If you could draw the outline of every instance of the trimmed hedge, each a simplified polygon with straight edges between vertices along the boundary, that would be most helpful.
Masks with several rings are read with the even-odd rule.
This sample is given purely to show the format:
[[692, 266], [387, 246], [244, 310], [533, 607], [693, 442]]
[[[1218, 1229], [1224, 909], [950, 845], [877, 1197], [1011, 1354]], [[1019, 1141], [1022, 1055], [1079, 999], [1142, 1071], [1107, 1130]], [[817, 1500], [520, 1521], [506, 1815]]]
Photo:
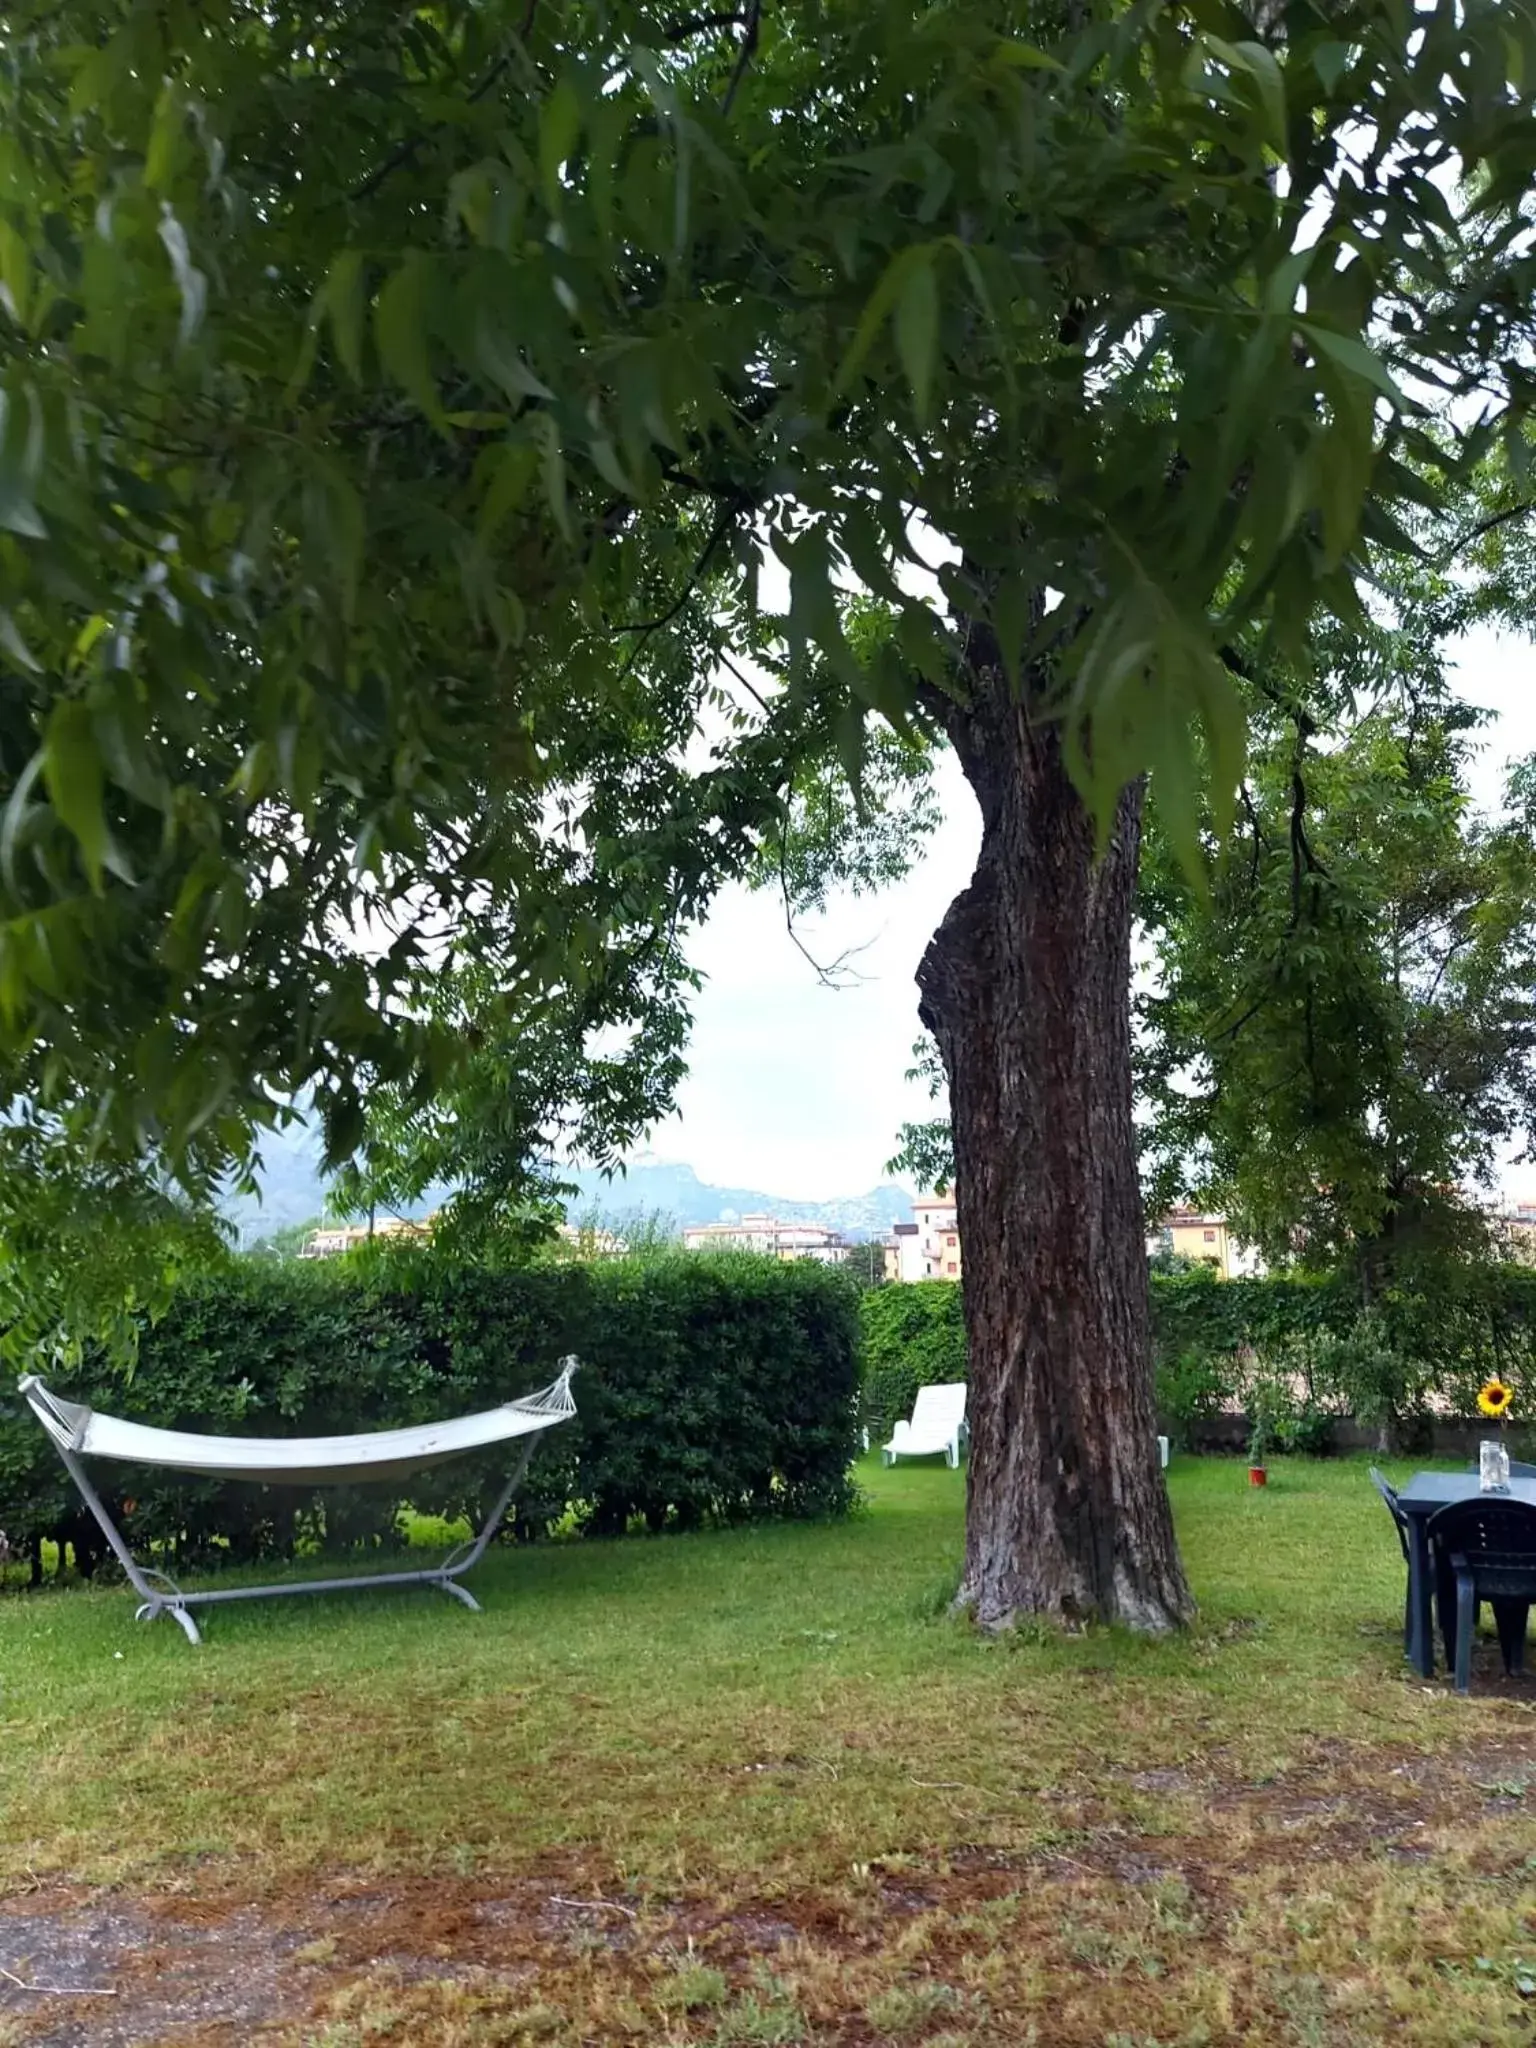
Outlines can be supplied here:
[[[753, 1518], [837, 1515], [851, 1507], [858, 1331], [855, 1287], [835, 1270], [743, 1256], [678, 1256], [498, 1271], [448, 1267], [422, 1255], [366, 1267], [237, 1265], [181, 1290], [161, 1320], [145, 1330], [130, 1380], [96, 1360], [56, 1389], [147, 1424], [217, 1433], [300, 1436], [419, 1423], [492, 1405], [546, 1384], [564, 1353], [578, 1354], [577, 1419], [551, 1431], [534, 1456], [516, 1530], [527, 1538], [559, 1526], [593, 1534], [620, 1534], [638, 1520], [655, 1530]], [[378, 1489], [262, 1489], [98, 1465], [94, 1471], [138, 1544], [162, 1547], [183, 1564], [289, 1555], [298, 1547], [377, 1548], [396, 1542], [401, 1494]], [[0, 1399], [0, 1524], [15, 1549], [62, 1530], [88, 1564], [94, 1547], [55, 1451], [13, 1389]], [[452, 1462], [409, 1481], [409, 1503], [424, 1512], [478, 1515], [505, 1479], [506, 1450]]]
[[[1325, 1449], [1333, 1420], [1349, 1415], [1406, 1440], [1433, 1410], [1455, 1417], [1473, 1417], [1478, 1387], [1496, 1371], [1515, 1387], [1517, 1417], [1528, 1424], [1536, 1417], [1536, 1270], [1519, 1265], [1464, 1265], [1428, 1269], [1363, 1312], [1356, 1286], [1345, 1276], [1221, 1280], [1208, 1271], [1150, 1275], [1158, 1407], [1166, 1427], [1186, 1442], [1213, 1415], [1250, 1404], [1261, 1385], [1272, 1408], [1278, 1386], [1288, 1411], [1278, 1433], [1291, 1448]], [[919, 1386], [967, 1377], [960, 1286], [949, 1280], [885, 1286], [864, 1296], [861, 1306], [864, 1346], [861, 1417], [873, 1437], [910, 1409]]]
[[1153, 1310], [1160, 1406], [1177, 1434], [1188, 1434], [1217, 1409], [1250, 1404], [1256, 1385], [1280, 1382], [1291, 1407], [1278, 1433], [1295, 1448], [1325, 1448], [1333, 1421], [1347, 1417], [1379, 1429], [1383, 1440], [1410, 1447], [1425, 1437], [1431, 1417], [1474, 1418], [1478, 1388], [1496, 1372], [1514, 1387], [1516, 1422], [1529, 1428], [1536, 1406], [1536, 1270], [1517, 1264], [1446, 1264], [1424, 1265], [1365, 1310], [1351, 1276], [1220, 1280], [1205, 1274], [1153, 1276]]
[[922, 1385], [962, 1381], [967, 1377], [966, 1344], [960, 1284], [950, 1279], [888, 1284], [865, 1292], [860, 1301], [863, 1355], [859, 1421], [869, 1430], [872, 1443], [886, 1440], [896, 1419], [910, 1415], [916, 1394]]

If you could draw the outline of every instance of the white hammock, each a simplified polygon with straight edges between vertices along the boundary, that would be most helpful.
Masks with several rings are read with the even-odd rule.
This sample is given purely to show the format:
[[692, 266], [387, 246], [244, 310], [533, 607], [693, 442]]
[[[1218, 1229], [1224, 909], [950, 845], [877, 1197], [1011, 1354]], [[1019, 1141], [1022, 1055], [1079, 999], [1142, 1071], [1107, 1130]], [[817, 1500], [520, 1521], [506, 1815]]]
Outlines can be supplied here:
[[570, 1387], [575, 1360], [566, 1360], [558, 1380], [539, 1392], [485, 1411], [421, 1427], [312, 1438], [227, 1437], [177, 1432], [127, 1421], [58, 1397], [37, 1376], [25, 1376], [18, 1383], [32, 1410], [57, 1445], [78, 1454], [207, 1476], [278, 1485], [338, 1484], [397, 1476], [429, 1467], [455, 1455], [484, 1448], [544, 1429], [576, 1413]]
[[[193, 1644], [202, 1640], [190, 1607], [255, 1597], [414, 1584], [434, 1584], [477, 1612], [478, 1604], [457, 1578], [480, 1559], [505, 1514], [524, 1475], [539, 1433], [577, 1413], [570, 1386], [578, 1360], [567, 1356], [556, 1380], [539, 1392], [472, 1415], [422, 1427], [313, 1438], [219, 1437], [166, 1430], [129, 1422], [59, 1398], [34, 1374], [22, 1377], [19, 1388], [50, 1438], [141, 1601], [138, 1619], [169, 1613]], [[453, 1456], [520, 1438], [525, 1442], [504, 1489], [478, 1533], [434, 1567], [343, 1578], [185, 1591], [156, 1567], [139, 1564], [80, 1463], [83, 1455], [189, 1473], [258, 1483], [308, 1486], [387, 1478], [427, 1468]]]

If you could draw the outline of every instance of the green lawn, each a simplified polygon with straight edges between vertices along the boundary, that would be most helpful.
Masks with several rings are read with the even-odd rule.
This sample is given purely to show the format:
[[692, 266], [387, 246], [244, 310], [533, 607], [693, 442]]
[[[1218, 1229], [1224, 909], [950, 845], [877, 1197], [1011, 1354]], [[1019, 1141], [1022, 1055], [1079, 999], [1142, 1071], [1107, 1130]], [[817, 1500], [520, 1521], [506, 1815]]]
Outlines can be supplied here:
[[[429, 1591], [244, 1605], [210, 1614], [206, 1646], [193, 1651], [169, 1621], [137, 1626], [121, 1589], [0, 1598], [0, 1881], [48, 1957], [41, 1935], [108, 1900], [177, 1928], [221, 1916], [295, 1958], [266, 2005], [203, 2033], [129, 2032], [123, 2040], [353, 2044], [880, 2042], [1094, 2045], [1528, 2042], [1536, 1960], [1536, 1683], [1506, 1684], [1485, 1655], [1471, 1702], [1408, 1679], [1400, 1654], [1402, 1562], [1361, 1463], [1278, 1462], [1258, 1492], [1236, 1462], [1176, 1460], [1169, 1481], [1202, 1617], [1187, 1639], [1154, 1645], [1103, 1633], [983, 1641], [944, 1613], [959, 1561], [963, 1478], [940, 1467], [862, 1470], [871, 1506], [851, 1523], [498, 1551], [476, 1579], [480, 1618]], [[64, 2002], [0, 1998], [0, 2042], [50, 2039]], [[136, 1957], [123, 1962], [115, 2024], [134, 2007]]]

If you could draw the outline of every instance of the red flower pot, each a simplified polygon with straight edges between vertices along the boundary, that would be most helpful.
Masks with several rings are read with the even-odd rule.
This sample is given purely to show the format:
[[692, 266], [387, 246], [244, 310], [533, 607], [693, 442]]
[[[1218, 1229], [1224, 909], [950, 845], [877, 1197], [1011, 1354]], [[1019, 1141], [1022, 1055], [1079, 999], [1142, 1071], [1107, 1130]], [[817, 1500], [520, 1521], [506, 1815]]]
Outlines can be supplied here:
[[1261, 1465], [1250, 1465], [1248, 1471], [1249, 1485], [1261, 1487], [1267, 1485], [1267, 1472], [1265, 1467]]

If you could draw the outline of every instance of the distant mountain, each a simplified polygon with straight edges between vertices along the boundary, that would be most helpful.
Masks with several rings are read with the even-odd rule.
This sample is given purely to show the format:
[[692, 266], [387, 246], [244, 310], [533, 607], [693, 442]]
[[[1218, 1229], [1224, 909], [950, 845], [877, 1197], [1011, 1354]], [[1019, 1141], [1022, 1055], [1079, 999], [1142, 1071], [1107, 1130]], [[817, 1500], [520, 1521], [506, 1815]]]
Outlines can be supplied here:
[[596, 1211], [606, 1218], [639, 1212], [667, 1217], [680, 1227], [734, 1220], [746, 1214], [767, 1214], [785, 1222], [813, 1223], [840, 1230], [855, 1238], [885, 1234], [895, 1221], [908, 1219], [913, 1196], [896, 1183], [883, 1184], [864, 1194], [825, 1201], [804, 1201], [747, 1188], [714, 1185], [702, 1181], [691, 1166], [652, 1160], [631, 1163], [624, 1172], [608, 1180], [595, 1170], [568, 1170], [563, 1177], [575, 1183], [581, 1192], [567, 1204], [567, 1215], [574, 1218]]
[[322, 1146], [318, 1129], [298, 1121], [283, 1131], [266, 1135], [261, 1142], [260, 1198], [230, 1194], [219, 1206], [236, 1228], [243, 1245], [284, 1227], [318, 1218], [325, 1207], [325, 1188], [320, 1168]]
[[[766, 1213], [786, 1222], [808, 1222], [842, 1230], [854, 1238], [883, 1235], [894, 1221], [908, 1217], [912, 1194], [895, 1183], [881, 1185], [865, 1194], [818, 1202], [775, 1196], [756, 1189], [713, 1185], [702, 1181], [691, 1166], [643, 1158], [609, 1180], [594, 1169], [566, 1169], [562, 1175], [579, 1190], [566, 1206], [569, 1218], [659, 1215], [681, 1228]], [[326, 1206], [319, 1132], [302, 1123], [263, 1140], [260, 1199], [231, 1195], [222, 1206], [245, 1244], [279, 1228], [319, 1217]], [[434, 1206], [436, 1198], [420, 1205], [423, 1211]]]

